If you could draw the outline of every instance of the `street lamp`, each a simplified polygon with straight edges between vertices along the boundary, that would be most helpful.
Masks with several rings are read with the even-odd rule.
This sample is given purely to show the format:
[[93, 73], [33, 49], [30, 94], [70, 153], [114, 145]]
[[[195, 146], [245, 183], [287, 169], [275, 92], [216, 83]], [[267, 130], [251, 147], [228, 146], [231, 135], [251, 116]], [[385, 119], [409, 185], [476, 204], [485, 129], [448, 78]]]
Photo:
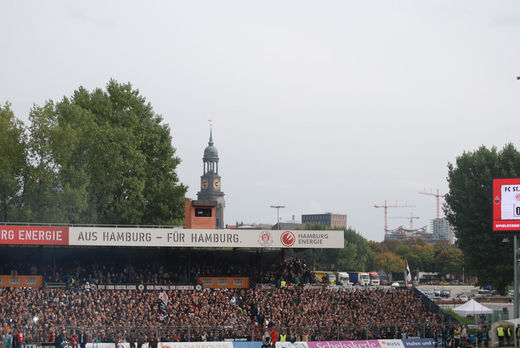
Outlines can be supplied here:
[[280, 230], [280, 221], [279, 212], [280, 208], [285, 208], [285, 206], [279, 205], [272, 205], [269, 207], [277, 209], [277, 229]]

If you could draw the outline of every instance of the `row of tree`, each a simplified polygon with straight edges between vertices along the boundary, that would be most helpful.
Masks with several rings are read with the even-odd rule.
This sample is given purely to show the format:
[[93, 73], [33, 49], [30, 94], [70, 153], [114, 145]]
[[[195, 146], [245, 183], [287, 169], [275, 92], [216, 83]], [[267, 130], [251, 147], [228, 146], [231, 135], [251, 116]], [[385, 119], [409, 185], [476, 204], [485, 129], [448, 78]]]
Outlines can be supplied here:
[[3, 222], [17, 221], [45, 223], [54, 222], [77, 224], [171, 224], [182, 223], [186, 187], [180, 184], [175, 170], [180, 161], [175, 155], [169, 128], [153, 110], [150, 104], [129, 84], [120, 84], [112, 80], [106, 85], [106, 91], [99, 89], [90, 92], [81, 87], [69, 98], [65, 97], [59, 102], [48, 101], [42, 106], [34, 106], [30, 111], [28, 128], [14, 116], [9, 103], [0, 107], [0, 218]]
[[[460, 277], [463, 271], [463, 257], [461, 249], [450, 245], [445, 240], [435, 244], [427, 244], [420, 239], [403, 242], [395, 240], [386, 240], [382, 242], [368, 241], [354, 230], [348, 228], [344, 233], [345, 245], [344, 249], [320, 249], [315, 251], [314, 260], [316, 269], [342, 271], [382, 271], [389, 275], [395, 274], [401, 278], [404, 270], [404, 260], [407, 259], [411, 271], [437, 272], [440, 277], [452, 276]], [[312, 262], [312, 252], [308, 251], [302, 254], [308, 263]], [[320, 226], [309, 226], [309, 228], [316, 229]]]

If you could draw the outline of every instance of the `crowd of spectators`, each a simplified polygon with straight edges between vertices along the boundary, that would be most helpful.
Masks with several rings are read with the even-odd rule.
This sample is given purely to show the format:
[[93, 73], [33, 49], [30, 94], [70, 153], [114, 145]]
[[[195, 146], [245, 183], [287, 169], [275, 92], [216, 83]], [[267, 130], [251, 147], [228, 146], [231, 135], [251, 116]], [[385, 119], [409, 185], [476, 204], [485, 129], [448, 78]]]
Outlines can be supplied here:
[[275, 327], [278, 332], [294, 340], [335, 340], [385, 338], [398, 338], [421, 335], [428, 333], [442, 323], [442, 317], [426, 309], [419, 298], [408, 290], [356, 289], [335, 289], [318, 286], [289, 285], [285, 287], [209, 290], [167, 290], [168, 300], [165, 317], [159, 320], [159, 291], [135, 290], [114, 290], [54, 288], [5, 288], [0, 293], [0, 335], [5, 336], [8, 332], [13, 336], [22, 331], [26, 342], [46, 342], [53, 334], [60, 333], [67, 339], [84, 331], [92, 342], [143, 341], [218, 341], [228, 337], [258, 339], [265, 327]]
[[273, 264], [269, 267], [260, 275], [260, 283], [274, 283], [279, 286], [281, 281], [294, 284], [309, 283], [317, 281], [312, 277], [310, 268], [306, 264], [301, 258], [291, 258]]
[[42, 275], [45, 283], [63, 283], [73, 287], [81, 287], [88, 283], [89, 285], [108, 284], [197, 284], [200, 276], [245, 276], [250, 278], [253, 283], [264, 283], [279, 284], [283, 279], [288, 283], [296, 284], [314, 282], [310, 269], [301, 258], [291, 258], [279, 262], [273, 263], [257, 270], [249, 265], [229, 263], [224, 260], [199, 260], [193, 265], [188, 266], [184, 263], [147, 263], [136, 265], [129, 263], [125, 264], [117, 263], [76, 263], [66, 266], [58, 266], [47, 264], [40, 265], [30, 264], [0, 265], [0, 274]]

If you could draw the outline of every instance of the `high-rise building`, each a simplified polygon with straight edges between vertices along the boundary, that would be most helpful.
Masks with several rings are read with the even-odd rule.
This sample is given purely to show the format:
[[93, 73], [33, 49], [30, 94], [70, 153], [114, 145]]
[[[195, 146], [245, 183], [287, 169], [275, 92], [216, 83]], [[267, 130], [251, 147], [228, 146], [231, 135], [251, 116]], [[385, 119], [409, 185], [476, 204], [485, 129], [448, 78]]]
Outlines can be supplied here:
[[324, 214], [306, 214], [302, 215], [302, 224], [317, 224], [326, 226], [332, 228], [347, 228], [347, 215], [341, 214], [326, 213]]
[[219, 163], [218, 151], [213, 142], [211, 125], [210, 127], [210, 135], [208, 145], [204, 150], [203, 165], [203, 174], [201, 177], [201, 188], [197, 195], [199, 201], [216, 201], [216, 228], [220, 229], [224, 228], [224, 224], [223, 213], [225, 205], [224, 194], [221, 190], [221, 178], [219, 175], [218, 161]]
[[448, 222], [445, 218], [435, 218], [434, 220], [433, 218], [431, 225], [434, 239], [439, 240], [445, 240], [450, 242], [450, 243], [454, 242], [452, 241], [451, 232], [451, 228]]

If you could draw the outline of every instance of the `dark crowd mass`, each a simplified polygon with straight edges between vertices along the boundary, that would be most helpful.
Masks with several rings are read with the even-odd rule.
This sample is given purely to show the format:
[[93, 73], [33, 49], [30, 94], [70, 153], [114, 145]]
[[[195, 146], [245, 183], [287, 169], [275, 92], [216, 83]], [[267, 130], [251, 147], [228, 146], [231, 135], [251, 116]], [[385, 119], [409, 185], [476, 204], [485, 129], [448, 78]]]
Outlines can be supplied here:
[[376, 290], [335, 290], [327, 288], [306, 288], [302, 286], [290, 286], [286, 288], [259, 289], [187, 290], [167, 290], [168, 302], [162, 323], [158, 316], [159, 310], [158, 291], [121, 290], [13, 288], [0, 291], [0, 325], [2, 334], [23, 332], [25, 342], [41, 342], [58, 333], [69, 338], [84, 331], [93, 342], [146, 341], [180, 341], [221, 340], [228, 337], [244, 337], [250, 339], [256, 334], [260, 335], [265, 327], [275, 327], [279, 333], [295, 340], [320, 340], [392, 338], [429, 334], [442, 320], [437, 314], [427, 311], [419, 299], [409, 290], [394, 291]]
[[[5, 347], [9, 343], [15, 348], [17, 342], [57, 342], [66, 341], [80, 346], [86, 342], [125, 342], [220, 341], [228, 339], [260, 340], [267, 331], [276, 339], [299, 341], [312, 341], [418, 337], [431, 337], [441, 329], [445, 319], [440, 315], [429, 311], [410, 289], [356, 289], [332, 288], [318, 284], [304, 260], [300, 258], [290, 258], [258, 264], [243, 262], [243, 257], [235, 262], [229, 259], [200, 257], [164, 263], [155, 262], [117, 263], [113, 259], [87, 263], [79, 252], [72, 263], [63, 262], [50, 264], [12, 263], [0, 265], [2, 273], [43, 275], [43, 288], [0, 288], [0, 335]], [[160, 290], [107, 290], [97, 285], [104, 284], [199, 284], [200, 276], [248, 276], [251, 280], [249, 289], [214, 289], [168, 290], [166, 305], [159, 299]]]

